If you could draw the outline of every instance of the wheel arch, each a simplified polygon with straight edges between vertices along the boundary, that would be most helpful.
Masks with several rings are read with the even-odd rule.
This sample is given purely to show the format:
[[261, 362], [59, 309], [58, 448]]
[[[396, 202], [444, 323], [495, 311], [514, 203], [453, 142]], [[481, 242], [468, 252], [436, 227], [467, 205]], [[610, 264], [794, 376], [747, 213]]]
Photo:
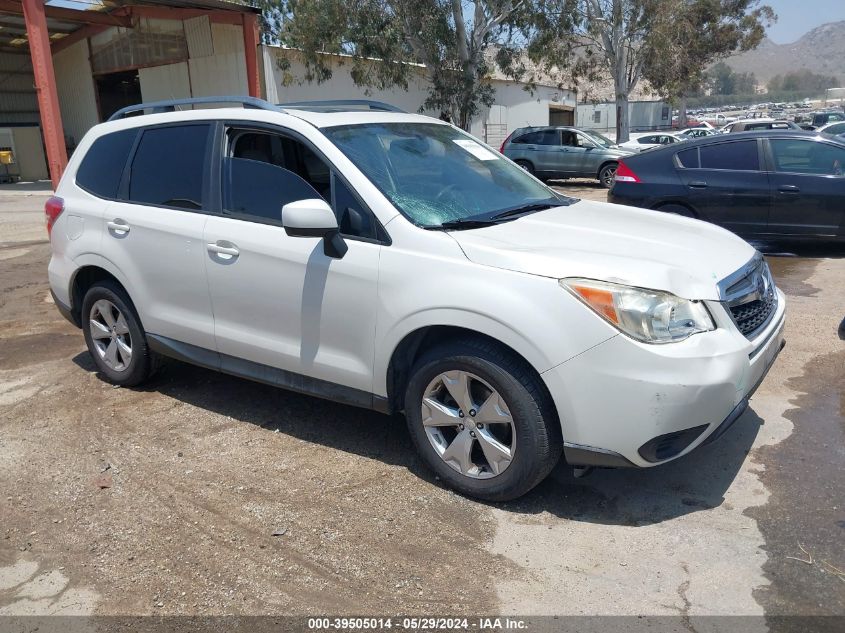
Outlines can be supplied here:
[[691, 217], [695, 219], [701, 219], [701, 214], [689, 202], [680, 200], [664, 200], [653, 205], [651, 209], [660, 211], [667, 207], [676, 206], [683, 207], [691, 213]]
[[542, 385], [550, 402], [554, 402], [535, 364], [513, 346], [503, 342], [498, 338], [471, 328], [452, 325], [425, 325], [408, 332], [395, 346], [385, 369], [386, 389], [389, 407], [392, 412], [403, 411], [405, 390], [414, 364], [427, 350], [439, 345], [447, 344], [451, 341], [473, 338], [482, 340], [497, 346], [525, 365], [538, 379], [538, 384]]
[[76, 326], [81, 326], [81, 312], [83, 299], [88, 289], [98, 282], [103, 281], [110, 281], [116, 284], [124, 291], [131, 302], [131, 296], [120, 272], [107, 260], [99, 256], [91, 255], [76, 261], [79, 265], [70, 280], [69, 292], [71, 316]]
[[595, 175], [596, 179], [598, 179], [602, 171], [606, 166], [611, 165], [618, 165], [622, 157], [618, 158], [608, 158], [601, 162], [597, 170]]

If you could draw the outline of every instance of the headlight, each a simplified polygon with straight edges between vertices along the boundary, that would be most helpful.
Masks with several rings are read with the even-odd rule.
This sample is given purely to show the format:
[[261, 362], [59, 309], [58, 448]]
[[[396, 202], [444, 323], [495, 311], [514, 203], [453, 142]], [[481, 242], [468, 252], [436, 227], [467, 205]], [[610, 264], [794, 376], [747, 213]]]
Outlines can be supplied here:
[[681, 341], [694, 334], [715, 329], [714, 322], [703, 302], [683, 299], [670, 293], [587, 279], [568, 278], [560, 280], [560, 284], [599, 315], [624, 333], [639, 341], [659, 344]]

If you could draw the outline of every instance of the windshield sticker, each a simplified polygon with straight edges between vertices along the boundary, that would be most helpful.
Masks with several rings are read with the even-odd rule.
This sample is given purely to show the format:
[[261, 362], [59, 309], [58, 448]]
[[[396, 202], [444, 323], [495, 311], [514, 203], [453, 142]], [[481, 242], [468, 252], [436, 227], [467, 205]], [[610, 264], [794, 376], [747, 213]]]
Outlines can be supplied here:
[[468, 152], [478, 159], [483, 161], [496, 160], [499, 158], [496, 154], [487, 149], [477, 142], [467, 139], [453, 139], [454, 143]]

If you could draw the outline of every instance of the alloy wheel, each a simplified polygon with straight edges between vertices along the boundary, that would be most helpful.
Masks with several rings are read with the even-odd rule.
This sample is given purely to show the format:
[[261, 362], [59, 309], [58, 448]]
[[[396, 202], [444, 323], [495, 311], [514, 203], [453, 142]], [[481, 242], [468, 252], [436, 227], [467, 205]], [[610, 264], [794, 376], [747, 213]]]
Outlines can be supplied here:
[[124, 315], [116, 305], [105, 299], [100, 299], [93, 304], [89, 317], [89, 329], [93, 345], [100, 359], [111, 369], [118, 372], [125, 371], [131, 362], [132, 354], [132, 343], [129, 328]]
[[512, 416], [504, 399], [488, 383], [472, 373], [456, 370], [442, 373], [430, 382], [424, 393], [421, 405], [423, 426], [431, 446], [444, 462], [463, 475], [477, 479], [484, 479], [498, 476], [509, 467], [513, 459], [516, 445], [516, 433]]

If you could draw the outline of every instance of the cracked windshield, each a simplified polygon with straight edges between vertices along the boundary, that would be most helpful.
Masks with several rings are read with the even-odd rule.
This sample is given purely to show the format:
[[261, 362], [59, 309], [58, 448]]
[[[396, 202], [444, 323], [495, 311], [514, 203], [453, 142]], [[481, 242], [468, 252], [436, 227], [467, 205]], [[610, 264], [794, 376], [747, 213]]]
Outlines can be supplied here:
[[573, 200], [557, 194], [493, 151], [452, 127], [442, 124], [379, 123], [375, 124], [340, 126], [326, 130], [326, 134], [389, 199], [405, 216], [420, 226], [435, 227], [464, 220], [489, 220], [498, 214], [512, 210], [545, 208], [570, 204]]

